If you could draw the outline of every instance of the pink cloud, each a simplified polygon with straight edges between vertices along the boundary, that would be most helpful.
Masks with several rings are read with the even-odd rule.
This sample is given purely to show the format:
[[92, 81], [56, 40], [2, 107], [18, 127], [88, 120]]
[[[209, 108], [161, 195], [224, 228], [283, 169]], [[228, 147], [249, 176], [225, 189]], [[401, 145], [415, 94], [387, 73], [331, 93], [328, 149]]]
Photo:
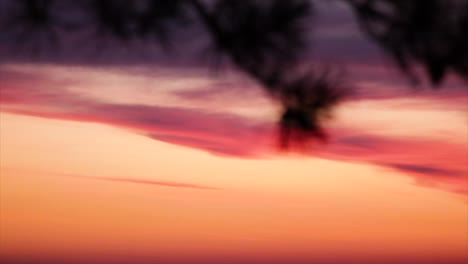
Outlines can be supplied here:
[[372, 135], [357, 131], [343, 129], [333, 134], [334, 142], [327, 145], [325, 149], [317, 151], [316, 155], [324, 158], [340, 160], [351, 162], [362, 162], [377, 165], [401, 172], [415, 179], [415, 184], [442, 189], [459, 193], [468, 194], [468, 165], [467, 161], [468, 151], [468, 146], [436, 140], [426, 140], [408, 137], [389, 137]]
[[48, 118], [101, 123], [125, 128], [158, 140], [205, 150], [214, 154], [244, 156], [255, 156], [255, 146], [254, 142], [258, 141], [262, 131], [266, 131], [267, 126], [233, 114], [219, 113], [212, 113], [202, 110], [187, 108], [104, 103], [78, 96], [63, 89], [43, 89], [22, 87], [18, 88], [1, 87], [2, 94], [0, 98], [1, 110], [7, 112]]
[[[2, 84], [0, 100], [2, 111], [48, 118], [100, 123], [125, 128], [153, 139], [183, 146], [204, 150], [216, 155], [237, 156], [247, 158], [262, 158], [272, 155], [273, 148], [270, 137], [274, 134], [275, 124], [256, 121], [233, 114], [211, 112], [206, 110], [178, 107], [171, 107], [107, 103], [80, 96], [67, 90], [62, 81], [50, 82], [39, 76], [22, 76], [21, 81], [15, 81], [18, 76]], [[468, 174], [468, 166], [466, 159], [468, 152], [467, 146], [459, 145], [453, 143], [415, 138], [371, 135], [359, 130], [350, 128], [331, 130], [331, 140], [328, 144], [308, 150], [305, 154], [329, 159], [374, 164], [404, 173], [414, 178], [416, 184], [467, 194]], [[189, 98], [201, 98], [191, 92], [185, 95]], [[212, 95], [204, 90], [201, 99]], [[444, 94], [450, 99], [455, 98], [448, 92]], [[392, 94], [387, 98], [394, 98]]]

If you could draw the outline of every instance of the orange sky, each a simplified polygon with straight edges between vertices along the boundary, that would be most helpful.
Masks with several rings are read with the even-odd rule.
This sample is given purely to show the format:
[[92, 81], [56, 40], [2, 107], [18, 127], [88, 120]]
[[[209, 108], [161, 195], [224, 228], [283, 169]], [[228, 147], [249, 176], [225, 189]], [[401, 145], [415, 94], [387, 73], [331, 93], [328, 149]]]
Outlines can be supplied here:
[[[447, 258], [466, 258], [468, 242], [468, 215], [466, 197], [438, 190], [414, 186], [408, 178], [391, 171], [367, 165], [360, 165], [309, 158], [284, 158], [264, 160], [250, 160], [212, 156], [201, 151], [167, 144], [107, 126], [20, 116], [3, 113], [1, 135], [1, 254], [6, 255], [25, 254], [81, 256], [97, 254], [176, 255], [217, 255], [302, 256], [320, 258], [334, 257], [336, 251], [346, 258], [358, 257], [417, 256]], [[194, 186], [176, 186], [183, 183]]]
[[[404, 262], [432, 260], [444, 262], [468, 260], [468, 216], [466, 192], [466, 113], [456, 108], [446, 110], [448, 104], [428, 98], [382, 101], [363, 100], [350, 103], [339, 109], [330, 127], [335, 136], [330, 143], [307, 154], [279, 154], [271, 149], [271, 134], [239, 117], [268, 122], [273, 120], [277, 110], [262, 96], [253, 97], [260, 111], [236, 97], [217, 113], [205, 112], [216, 107], [222, 100], [208, 100], [206, 105], [192, 98], [189, 112], [184, 112], [187, 102], [174, 95], [176, 91], [196, 91], [201, 86], [214, 86], [216, 82], [198, 73], [162, 76], [161, 85], [167, 89], [157, 95], [145, 88], [154, 77], [88, 68], [75, 68], [81, 75], [72, 75], [69, 68], [55, 66], [7, 65], [2, 68], [27, 77], [7, 80], [1, 85], [0, 141], [0, 258], [57, 258], [85, 260], [162, 259], [193, 263], [195, 258], [223, 259], [236, 258], [273, 260], [336, 261], [343, 263], [383, 260]], [[172, 118], [152, 120], [158, 114]], [[98, 89], [103, 83], [109, 84], [104, 90]], [[223, 126], [233, 123], [232, 129]]]

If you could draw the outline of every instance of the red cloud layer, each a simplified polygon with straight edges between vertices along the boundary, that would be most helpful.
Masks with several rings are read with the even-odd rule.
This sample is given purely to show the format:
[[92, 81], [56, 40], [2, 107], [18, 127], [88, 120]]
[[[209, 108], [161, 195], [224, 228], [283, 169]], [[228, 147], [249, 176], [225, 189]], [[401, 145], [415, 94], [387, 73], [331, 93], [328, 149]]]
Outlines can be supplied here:
[[[274, 129], [274, 124], [260, 123], [236, 115], [216, 113], [188, 108], [117, 104], [101, 102], [78, 96], [56, 85], [50, 88], [38, 87], [41, 83], [34, 82], [35, 78], [23, 78], [24, 85], [19, 85], [15, 79], [1, 87], [0, 103], [2, 111], [49, 118], [101, 123], [129, 129], [157, 140], [204, 150], [219, 155], [226, 155], [253, 158], [265, 157], [268, 153], [267, 149], [272, 150], [268, 140]], [[468, 166], [466, 162], [467, 148], [453, 143], [417, 140], [409, 138], [392, 138], [381, 136], [367, 135], [362, 132], [347, 128], [333, 131], [332, 142], [321, 148], [315, 148], [307, 153], [315, 156], [352, 162], [365, 162], [384, 166], [413, 176], [418, 184], [445, 189], [454, 192], [468, 194]]]

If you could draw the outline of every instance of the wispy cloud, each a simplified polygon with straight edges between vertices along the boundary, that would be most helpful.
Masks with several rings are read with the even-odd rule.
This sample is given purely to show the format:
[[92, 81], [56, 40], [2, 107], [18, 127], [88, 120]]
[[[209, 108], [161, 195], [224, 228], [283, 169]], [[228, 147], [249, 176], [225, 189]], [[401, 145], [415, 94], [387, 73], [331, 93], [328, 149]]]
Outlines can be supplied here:
[[428, 187], [436, 188], [458, 193], [468, 195], [468, 168], [465, 168], [465, 170], [454, 170], [442, 168], [436, 166], [428, 165], [400, 164], [385, 164], [385, 166], [395, 169], [399, 171], [413, 176], [417, 185]]
[[162, 187], [185, 188], [191, 189], [210, 190], [219, 190], [219, 188], [209, 186], [187, 183], [175, 182], [165, 181], [161, 181], [145, 179], [121, 178], [102, 177], [90, 176], [86, 176], [67, 174], [61, 174], [61, 176], [73, 177], [76, 178], [92, 180], [107, 181], [114, 182], [129, 183], [160, 186]]
[[417, 185], [442, 189], [459, 193], [468, 194], [468, 164], [466, 158], [468, 155], [468, 150], [467, 146], [438, 140], [428, 140], [405, 137], [378, 136], [363, 133], [356, 135], [358, 131], [348, 130], [341, 130], [335, 136], [335, 142], [331, 144], [325, 149], [316, 154], [322, 157], [350, 162], [362, 162], [376, 165], [398, 171], [412, 177]]
[[[190, 100], [207, 101], [222, 95], [225, 88], [221, 87], [221, 94], [214, 95], [212, 89], [205, 90], [201, 89], [199, 96], [195, 90], [188, 93], [178, 93], [188, 101], [186, 106], [166, 106], [135, 104], [122, 104], [84, 96], [68, 89], [69, 83], [55, 76], [43, 76], [32, 73], [30, 75], [23, 73], [19, 75], [10, 71], [2, 76], [13, 76], [4, 79], [1, 86], [0, 110], [20, 114], [48, 118], [100, 123], [123, 128], [156, 140], [207, 151], [216, 155], [256, 158], [268, 157], [273, 149], [275, 124], [267, 120], [262, 121], [230, 113], [221, 113], [209, 108], [197, 108], [190, 105]], [[417, 184], [468, 193], [462, 187], [467, 184], [468, 165], [466, 159], [468, 150], [465, 145], [448, 141], [427, 138], [423, 136], [413, 137], [369, 133], [358, 127], [331, 128], [331, 141], [322, 147], [312, 149], [304, 154], [349, 162], [360, 162], [378, 165], [407, 174], [415, 179]], [[228, 93], [228, 97], [237, 97], [242, 100], [242, 94], [237, 90]], [[397, 98], [389, 93], [385, 98]], [[447, 102], [456, 97], [450, 95]]]
[[386, 166], [397, 169], [398, 170], [406, 172], [415, 173], [431, 176], [437, 177], [452, 178], [457, 178], [466, 175], [466, 172], [457, 171], [440, 168], [434, 166], [426, 165], [403, 164], [396, 163], [390, 164], [392, 163], [388, 164], [384, 164], [384, 166]]
[[252, 143], [261, 140], [262, 132], [267, 129], [266, 125], [234, 114], [210, 112], [206, 110], [187, 107], [172, 107], [131, 104], [121, 104], [102, 102], [95, 99], [83, 97], [58, 86], [51, 87], [32, 82], [28, 85], [16, 86], [2, 86], [0, 101], [2, 111], [26, 115], [39, 116], [39, 117], [101, 123], [128, 129], [155, 139], [205, 150], [214, 154], [229, 155], [253, 156], [255, 147]]

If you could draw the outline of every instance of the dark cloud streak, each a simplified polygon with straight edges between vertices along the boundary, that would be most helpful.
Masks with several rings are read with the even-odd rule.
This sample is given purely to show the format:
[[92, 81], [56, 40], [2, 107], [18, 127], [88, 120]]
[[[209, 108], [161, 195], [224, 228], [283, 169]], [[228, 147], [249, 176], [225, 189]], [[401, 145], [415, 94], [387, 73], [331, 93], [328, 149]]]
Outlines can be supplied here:
[[90, 176], [86, 176], [67, 174], [63, 174], [62, 176], [84, 179], [115, 182], [127, 183], [131, 183], [147, 185], [151, 185], [163, 187], [184, 188], [190, 189], [209, 190], [220, 190], [219, 188], [201, 185], [187, 183], [175, 182], [163, 181], [159, 181], [147, 179], [142, 179], [122, 178], [104, 177]]
[[420, 174], [437, 177], [448, 178], [456, 178], [466, 176], [468, 172], [464, 172], [444, 169], [433, 166], [427, 165], [402, 164], [400, 163], [391, 163], [382, 165], [393, 168], [403, 172], [415, 173]]

